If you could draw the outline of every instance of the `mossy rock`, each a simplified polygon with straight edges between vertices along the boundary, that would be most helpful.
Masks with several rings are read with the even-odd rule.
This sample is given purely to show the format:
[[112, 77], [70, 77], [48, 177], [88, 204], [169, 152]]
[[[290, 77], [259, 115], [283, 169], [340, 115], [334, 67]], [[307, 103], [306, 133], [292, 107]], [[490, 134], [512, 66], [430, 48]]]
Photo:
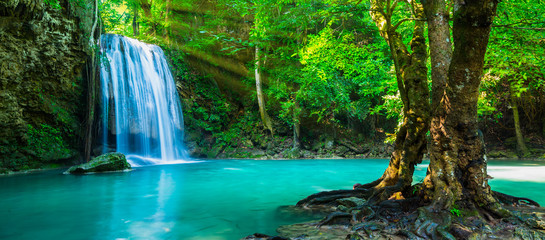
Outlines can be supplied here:
[[130, 164], [128, 163], [124, 154], [120, 153], [107, 153], [97, 157], [86, 163], [69, 168], [68, 170], [63, 173], [68, 174], [84, 174], [89, 173], [104, 172], [121, 171], [130, 170], [131, 168]]
[[503, 159], [501, 158], [512, 159], [517, 159], [518, 157], [515, 152], [508, 150], [501, 150], [499, 151], [491, 151], [486, 154], [488, 158]]

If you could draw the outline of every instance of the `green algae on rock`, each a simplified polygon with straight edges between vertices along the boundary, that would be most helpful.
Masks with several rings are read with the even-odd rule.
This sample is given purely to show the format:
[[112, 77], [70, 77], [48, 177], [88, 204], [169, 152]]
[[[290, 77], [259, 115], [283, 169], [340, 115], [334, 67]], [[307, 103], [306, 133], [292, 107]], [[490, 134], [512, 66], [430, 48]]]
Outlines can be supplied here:
[[121, 153], [107, 153], [97, 157], [86, 163], [80, 165], [74, 166], [65, 171], [64, 174], [81, 174], [101, 172], [125, 171], [131, 169], [130, 165], [127, 161], [125, 155]]

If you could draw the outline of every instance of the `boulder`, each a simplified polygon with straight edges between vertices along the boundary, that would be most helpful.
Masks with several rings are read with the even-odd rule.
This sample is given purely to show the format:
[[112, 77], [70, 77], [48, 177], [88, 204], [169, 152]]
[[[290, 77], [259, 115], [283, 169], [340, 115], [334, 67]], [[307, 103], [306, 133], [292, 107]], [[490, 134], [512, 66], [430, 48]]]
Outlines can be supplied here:
[[68, 174], [80, 174], [100, 172], [104, 172], [121, 171], [130, 170], [131, 168], [130, 164], [127, 161], [125, 157], [122, 153], [107, 153], [97, 157], [86, 163], [69, 168], [68, 170], [63, 173]]

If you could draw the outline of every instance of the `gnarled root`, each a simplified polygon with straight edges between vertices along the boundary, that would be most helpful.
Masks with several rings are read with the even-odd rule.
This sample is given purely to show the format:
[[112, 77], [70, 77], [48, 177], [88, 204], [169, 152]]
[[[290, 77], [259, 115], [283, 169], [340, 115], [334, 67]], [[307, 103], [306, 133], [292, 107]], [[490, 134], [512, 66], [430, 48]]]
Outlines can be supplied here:
[[440, 213], [433, 213], [428, 209], [423, 207], [418, 209], [418, 218], [415, 224], [416, 227], [415, 234], [422, 238], [429, 239], [450, 239], [454, 240], [456, 239], [453, 235], [448, 232], [451, 224], [451, 216], [447, 213], [444, 212]]
[[325, 218], [316, 224], [317, 227], [321, 227], [323, 225], [333, 225], [337, 224], [344, 225], [348, 225], [352, 224], [353, 217], [352, 214], [344, 212], [335, 212], [330, 214]]
[[[399, 181], [397, 184], [389, 186], [382, 187], [374, 190], [368, 200], [368, 202], [372, 204], [379, 203], [386, 200], [399, 200], [404, 199], [403, 194], [399, 194], [406, 189], [405, 183], [404, 185], [402, 181]], [[395, 194], [398, 193], [397, 195]]]
[[532, 206], [536, 207], [540, 207], [539, 203], [536, 202], [530, 199], [526, 198], [517, 197], [499, 192], [495, 191], [493, 191], [494, 197], [498, 200], [503, 204], [510, 205], [519, 205], [523, 204]]
[[354, 197], [361, 198], [367, 198], [371, 192], [367, 189], [355, 189], [353, 190], [342, 190], [326, 191], [313, 194], [298, 202], [295, 206], [302, 207], [306, 207], [314, 205], [325, 205], [330, 206], [337, 205], [336, 200], [344, 198]]

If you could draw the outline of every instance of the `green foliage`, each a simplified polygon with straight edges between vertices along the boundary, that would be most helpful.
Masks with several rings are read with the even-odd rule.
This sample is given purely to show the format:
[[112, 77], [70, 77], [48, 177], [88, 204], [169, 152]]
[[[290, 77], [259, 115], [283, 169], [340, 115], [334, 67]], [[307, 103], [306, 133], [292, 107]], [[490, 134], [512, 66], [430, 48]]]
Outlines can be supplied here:
[[105, 1], [101, 2], [100, 7], [101, 16], [104, 28], [107, 33], [112, 33], [130, 36], [132, 36], [132, 27], [131, 29], [132, 14], [127, 6], [128, 3], [122, 0], [113, 0], [109, 1]]
[[[248, 148], [252, 148], [253, 146], [248, 144], [250, 141], [247, 134], [240, 134], [243, 133], [250, 133], [255, 132], [255, 129], [257, 129], [258, 122], [259, 122], [257, 114], [247, 111], [243, 116], [239, 117], [239, 120], [231, 125], [223, 132], [218, 132], [214, 133], [216, 144], [218, 147], [228, 149], [239, 147]], [[238, 157], [245, 157], [243, 156], [235, 156]]]
[[[381, 37], [369, 15], [369, 3], [356, 1], [254, 0], [250, 1], [232, 0], [205, 1], [201, 0], [170, 1], [166, 0], [113, 0], [103, 2], [100, 8], [106, 32], [133, 36], [132, 21], [136, 20], [140, 27], [140, 40], [161, 45], [171, 57], [172, 70], [184, 86], [183, 100], [185, 119], [188, 127], [214, 135], [214, 142], [225, 149], [237, 143], [235, 130], [245, 131], [246, 126], [258, 127], [259, 120], [255, 90], [255, 48], [260, 50], [262, 80], [267, 112], [277, 125], [291, 126], [295, 123], [308, 123], [312, 119], [323, 125], [341, 127], [347, 123], [365, 124], [370, 115], [381, 115], [387, 118], [402, 120], [402, 104], [397, 89], [389, 48]], [[520, 1], [505, 0], [500, 3], [491, 36], [478, 106], [480, 120], [500, 121], [510, 110], [511, 95], [515, 97], [523, 116], [529, 119], [545, 118], [544, 104], [545, 100], [544, 31], [534, 31], [529, 28], [543, 28], [544, 2], [539, 0]], [[406, 21], [397, 28], [406, 44], [411, 38], [413, 21]], [[393, 24], [411, 16], [402, 2], [392, 20]], [[185, 59], [189, 54], [193, 65], [206, 65], [197, 68], [207, 73], [197, 73], [190, 69]], [[241, 95], [224, 93], [233, 89], [241, 90]], [[395, 141], [395, 134], [390, 134], [389, 141]]]
[[59, 0], [44, 0], [44, 2], [45, 4], [50, 6], [55, 9], [60, 9], [62, 8], [59, 2]]
[[374, 99], [382, 94], [391, 84], [392, 79], [388, 72], [388, 68], [391, 63], [385, 55], [385, 47], [381, 42], [363, 45], [356, 45], [354, 32], [343, 32], [336, 34], [332, 27], [324, 28], [318, 35], [309, 37], [309, 42], [299, 53], [300, 58], [303, 65], [303, 76], [300, 87], [298, 97], [313, 114], [317, 115], [319, 120], [330, 114], [342, 114], [354, 119], [364, 120], [368, 114]]
[[422, 182], [419, 183], [412, 186], [413, 187], [412, 192], [413, 195], [417, 193], [421, 190], [422, 186]]
[[59, 130], [51, 126], [46, 124], [42, 124], [36, 128], [29, 124], [27, 134], [28, 138], [27, 140], [29, 149], [35, 152], [38, 157], [43, 160], [54, 160], [60, 158], [64, 158], [70, 155], [72, 152], [64, 141]]
[[450, 212], [451, 214], [457, 217], [461, 217], [462, 215], [462, 213], [458, 206], [455, 204], [451, 207]]
[[209, 77], [200, 75], [194, 72], [187, 64], [184, 59], [184, 54], [178, 50], [164, 46], [165, 53], [169, 56], [172, 65], [174, 69], [174, 75], [179, 83], [187, 86], [191, 86], [191, 95], [196, 98], [187, 98], [182, 101], [185, 121], [188, 126], [194, 130], [200, 130], [212, 133], [218, 133], [223, 131], [229, 122], [230, 117], [229, 115], [233, 110], [234, 106], [230, 104], [214, 85], [214, 80]]
[[545, 27], [542, 20], [545, 16], [545, 3], [539, 0], [521, 1], [507, 0], [501, 2], [498, 6], [498, 15], [495, 19], [496, 27], [492, 29], [487, 55], [485, 61], [485, 74], [481, 87], [482, 92], [479, 101], [479, 115], [485, 119], [489, 118], [497, 120], [503, 116], [503, 112], [507, 111], [512, 101], [518, 101], [518, 106], [523, 108], [523, 112], [537, 115], [528, 117], [533, 118], [542, 113], [538, 113], [533, 109], [540, 108], [535, 104], [545, 100], [541, 96], [545, 95], [545, 68], [543, 64], [545, 60], [545, 50], [543, 43], [545, 32], [535, 29]]
[[[44, 104], [47, 108], [49, 112], [52, 116], [55, 116], [55, 120], [56, 124], [60, 126], [59, 130], [60, 130], [59, 134], [68, 136], [69, 137], [73, 136], [74, 132], [74, 127], [77, 125], [75, 117], [72, 113], [67, 110], [68, 108], [59, 104], [57, 100], [52, 95], [46, 94], [40, 91], [38, 95], [40, 99]], [[72, 87], [77, 87], [76, 85]]]

